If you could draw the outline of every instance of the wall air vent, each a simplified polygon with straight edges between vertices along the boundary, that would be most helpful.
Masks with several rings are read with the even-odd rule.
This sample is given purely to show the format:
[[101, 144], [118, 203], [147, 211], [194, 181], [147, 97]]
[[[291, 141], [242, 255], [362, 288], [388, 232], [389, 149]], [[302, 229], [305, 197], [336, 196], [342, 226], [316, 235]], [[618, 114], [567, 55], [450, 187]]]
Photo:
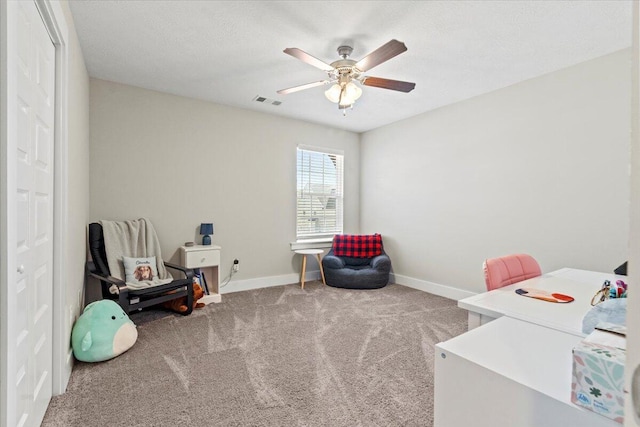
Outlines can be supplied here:
[[278, 106], [282, 104], [282, 102], [277, 100], [270, 99], [262, 96], [257, 96], [253, 98], [254, 101], [265, 104], [270, 104], [276, 106]]

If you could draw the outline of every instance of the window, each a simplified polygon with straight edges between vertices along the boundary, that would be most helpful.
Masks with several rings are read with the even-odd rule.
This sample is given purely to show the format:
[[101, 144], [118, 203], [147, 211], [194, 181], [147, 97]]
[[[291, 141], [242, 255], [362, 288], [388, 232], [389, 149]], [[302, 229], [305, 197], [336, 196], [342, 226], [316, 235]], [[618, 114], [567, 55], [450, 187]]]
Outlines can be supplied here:
[[339, 152], [300, 146], [297, 149], [297, 239], [310, 239], [326, 237], [331, 237], [335, 234], [341, 234], [343, 230], [343, 166], [344, 156]]

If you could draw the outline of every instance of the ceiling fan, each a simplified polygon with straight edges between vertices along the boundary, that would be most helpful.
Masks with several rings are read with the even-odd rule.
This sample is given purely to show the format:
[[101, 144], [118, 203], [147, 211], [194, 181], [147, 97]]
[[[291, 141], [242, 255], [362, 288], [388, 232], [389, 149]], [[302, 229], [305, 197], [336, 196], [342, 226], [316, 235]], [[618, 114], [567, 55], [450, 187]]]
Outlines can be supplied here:
[[338, 108], [344, 110], [352, 106], [362, 93], [362, 89], [353, 82], [358, 82], [363, 85], [398, 91], [407, 93], [415, 88], [415, 83], [368, 76], [363, 74], [378, 65], [408, 50], [403, 42], [393, 39], [359, 60], [348, 59], [354, 49], [350, 46], [339, 46], [337, 51], [341, 59], [328, 64], [297, 48], [286, 48], [283, 52], [320, 69], [327, 73], [328, 79], [296, 86], [290, 88], [278, 90], [277, 94], [287, 94], [323, 85], [334, 84], [325, 93], [326, 97], [331, 101], [338, 104]]

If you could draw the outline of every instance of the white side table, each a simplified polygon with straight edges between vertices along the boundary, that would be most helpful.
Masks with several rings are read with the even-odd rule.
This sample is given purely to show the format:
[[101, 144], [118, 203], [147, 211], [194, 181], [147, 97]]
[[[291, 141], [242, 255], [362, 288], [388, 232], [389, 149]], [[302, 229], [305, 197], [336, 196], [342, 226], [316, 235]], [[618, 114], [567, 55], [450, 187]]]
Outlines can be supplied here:
[[300, 280], [301, 284], [301, 288], [304, 289], [305, 278], [306, 268], [307, 255], [316, 255], [318, 262], [321, 274], [322, 279], [324, 286], [326, 283], [324, 273], [322, 265], [321, 254], [325, 251], [321, 249], [302, 249], [298, 250], [295, 250], [294, 253], [302, 255], [302, 259], [301, 278]]
[[[221, 302], [221, 296], [219, 292], [220, 274], [219, 270], [220, 260], [220, 255], [221, 247], [214, 245], [195, 245], [193, 246], [181, 246], [180, 253], [181, 265], [187, 268], [200, 269], [205, 276], [206, 283], [210, 293], [209, 295], [205, 295], [198, 301], [207, 304], [212, 302], [217, 303]], [[204, 283], [201, 284], [204, 290]]]

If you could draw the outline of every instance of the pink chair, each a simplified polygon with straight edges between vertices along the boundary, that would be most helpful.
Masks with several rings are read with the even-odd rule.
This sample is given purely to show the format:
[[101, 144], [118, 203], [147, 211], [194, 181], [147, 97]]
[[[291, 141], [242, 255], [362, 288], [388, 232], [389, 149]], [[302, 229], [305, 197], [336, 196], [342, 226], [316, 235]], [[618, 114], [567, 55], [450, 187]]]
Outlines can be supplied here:
[[541, 270], [539, 264], [532, 256], [525, 254], [514, 254], [502, 257], [487, 259], [483, 264], [486, 286], [488, 291], [496, 289], [531, 278], [537, 277], [541, 275]]

